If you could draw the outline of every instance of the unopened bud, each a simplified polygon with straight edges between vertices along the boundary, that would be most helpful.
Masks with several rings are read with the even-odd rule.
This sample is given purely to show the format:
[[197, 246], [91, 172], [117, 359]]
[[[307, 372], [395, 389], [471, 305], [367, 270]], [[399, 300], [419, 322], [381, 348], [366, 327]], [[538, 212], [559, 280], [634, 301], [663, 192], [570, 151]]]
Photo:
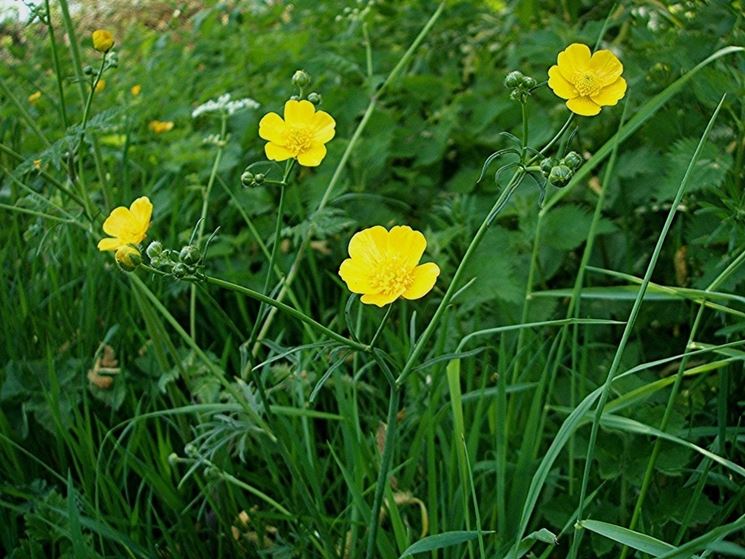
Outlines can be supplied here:
[[196, 446], [192, 443], [187, 443], [184, 447], [184, 453], [187, 457], [194, 458], [198, 456], [198, 450]]
[[574, 170], [578, 169], [581, 165], [583, 161], [582, 157], [577, 153], [573, 151], [567, 153], [564, 158], [563, 157], [562, 162], [571, 169]]
[[524, 77], [522, 73], [518, 71], [513, 71], [508, 73], [504, 81], [505, 87], [512, 89], [517, 88], [521, 84]]
[[558, 187], [564, 186], [568, 183], [571, 178], [573, 174], [572, 170], [565, 165], [561, 164], [553, 167], [548, 177], [549, 182]]
[[242, 173], [241, 178], [241, 182], [243, 186], [248, 187], [253, 186], [254, 182], [254, 174], [247, 170]]
[[178, 279], [182, 279], [188, 274], [189, 270], [185, 264], [181, 263], [177, 263], [172, 270], [172, 275]]
[[102, 29], [98, 29], [93, 32], [91, 37], [94, 49], [100, 52], [107, 52], [113, 47], [114, 43], [114, 38], [111, 32], [107, 30]]
[[83, 70], [83, 74], [89, 76], [93, 75], [95, 72], [95, 71], [92, 66], [88, 65], [85, 65], [82, 70]]
[[191, 245], [187, 245], [182, 248], [179, 255], [180, 260], [185, 264], [190, 265], [194, 265], [198, 263], [201, 257], [199, 249], [195, 246]]
[[292, 83], [296, 86], [302, 89], [306, 87], [311, 83], [311, 79], [310, 75], [303, 70], [297, 70], [292, 77]]
[[546, 176], [550, 175], [551, 169], [556, 165], [556, 161], [553, 157], [549, 157], [542, 160], [540, 164], [540, 168], [542, 173]]
[[312, 103], [312, 104], [317, 106], [321, 104], [322, 100], [322, 96], [318, 93], [314, 92], [312, 92], [307, 96], [307, 100]]
[[523, 88], [528, 90], [534, 88], [537, 84], [536, 80], [533, 78], [529, 76], [524, 76], [522, 80], [522, 84], [521, 84]]
[[162, 244], [158, 241], [152, 241], [148, 246], [146, 250], [146, 254], [151, 260], [159, 258], [162, 254], [163, 248]]

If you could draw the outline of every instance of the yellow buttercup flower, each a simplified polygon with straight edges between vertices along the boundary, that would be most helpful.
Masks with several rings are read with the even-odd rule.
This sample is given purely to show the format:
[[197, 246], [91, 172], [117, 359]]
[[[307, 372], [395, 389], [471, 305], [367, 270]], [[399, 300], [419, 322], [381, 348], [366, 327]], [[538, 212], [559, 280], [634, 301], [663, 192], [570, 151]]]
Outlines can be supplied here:
[[102, 239], [98, 244], [98, 250], [103, 251], [117, 251], [123, 246], [140, 244], [145, 238], [151, 221], [153, 207], [148, 197], [143, 196], [137, 199], [127, 208], [123, 206], [118, 207], [113, 210], [103, 224], [103, 231], [111, 237]]
[[288, 100], [284, 107], [284, 119], [274, 112], [269, 113], [262, 118], [259, 124], [259, 134], [261, 138], [270, 142], [265, 145], [265, 152], [268, 159], [276, 161], [283, 161], [294, 157], [300, 165], [308, 167], [318, 166], [324, 158], [327, 152], [325, 145], [335, 136], [335, 120], [327, 113], [323, 111], [317, 111], [312, 103], [306, 100]]
[[361, 302], [382, 307], [402, 297], [410, 300], [419, 299], [428, 293], [433, 287], [440, 272], [439, 267], [433, 263], [418, 264], [428, 243], [423, 234], [406, 226], [395, 226], [388, 230], [381, 226], [375, 226], [356, 233], [350, 241], [348, 249], [350, 257], [342, 262], [338, 273], [353, 293], [362, 294]]
[[94, 90], [97, 93], [102, 92], [106, 87], [106, 81], [103, 79], [99, 79], [99, 80], [96, 84]]
[[37, 91], [28, 96], [28, 101], [31, 105], [35, 105], [41, 99], [42, 95], [41, 91]]
[[113, 47], [114, 43], [114, 38], [112, 33], [107, 30], [103, 29], [96, 29], [92, 34], [92, 41], [94, 49], [100, 52], [107, 52]]
[[148, 127], [153, 133], [159, 134], [170, 131], [174, 126], [174, 122], [170, 121], [164, 121], [154, 120], [149, 122]]
[[131, 87], [130, 91], [132, 96], [139, 96], [141, 92], [142, 88], [140, 84], [136, 84]]
[[566, 106], [574, 113], [584, 116], [597, 115], [603, 106], [613, 106], [624, 97], [627, 87], [626, 81], [621, 77], [623, 66], [616, 56], [608, 50], [601, 50], [591, 54], [589, 47], [583, 44], [574, 43], [558, 54], [557, 65], [550, 67], [548, 85], [556, 95], [567, 100]]

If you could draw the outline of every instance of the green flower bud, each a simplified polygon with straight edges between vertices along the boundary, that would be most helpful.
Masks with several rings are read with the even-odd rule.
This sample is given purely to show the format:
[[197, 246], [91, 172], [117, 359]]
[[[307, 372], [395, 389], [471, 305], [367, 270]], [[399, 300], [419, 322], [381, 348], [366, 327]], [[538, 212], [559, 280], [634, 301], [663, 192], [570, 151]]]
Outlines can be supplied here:
[[572, 170], [565, 165], [560, 164], [552, 168], [548, 177], [549, 182], [558, 187], [564, 186], [568, 183], [571, 178], [573, 174]]
[[577, 153], [573, 151], [567, 153], [563, 159], [562, 158], [562, 163], [569, 167], [570, 169], [574, 170], [578, 169], [581, 165], [583, 161], [582, 157]]
[[196, 246], [191, 245], [187, 245], [182, 248], [179, 255], [180, 260], [185, 264], [190, 265], [194, 265], [198, 263], [201, 258], [201, 254], [199, 250]]
[[168, 457], [168, 461], [170, 466], [174, 467], [177, 465], [180, 459], [178, 455], [175, 453], [171, 453]]
[[306, 87], [311, 83], [311, 79], [310, 75], [303, 70], [297, 70], [292, 77], [292, 84], [302, 89]]
[[120, 269], [126, 272], [132, 272], [143, 262], [139, 250], [129, 245], [123, 245], [116, 250], [115, 259]]
[[177, 263], [172, 270], [172, 275], [178, 279], [182, 279], [188, 274], [189, 270], [185, 264], [181, 263]]
[[524, 89], [531, 89], [537, 85], [537, 83], [535, 79], [529, 76], [524, 76], [521, 84]]
[[524, 77], [522, 73], [518, 71], [513, 71], [508, 73], [505, 79], [504, 83], [505, 87], [512, 89], [517, 88], [521, 84]]
[[556, 161], [554, 157], [549, 157], [542, 160], [540, 164], [540, 169], [542, 173], [546, 176], [550, 175], [551, 169], [556, 165]]
[[241, 176], [241, 182], [244, 187], [248, 187], [253, 186], [254, 182], [254, 174], [247, 170], [245, 170]]
[[322, 100], [322, 96], [316, 92], [312, 92], [307, 96], [307, 100], [312, 103], [312, 104], [317, 106], [321, 104]]
[[510, 99], [514, 101], [522, 101], [522, 99], [523, 93], [518, 89], [514, 89], [511, 93], [510, 95]]
[[85, 65], [82, 70], [84, 75], [91, 76], [95, 74], [95, 70], [89, 65]]
[[221, 473], [218, 469], [212, 466], [209, 466], [204, 469], [204, 474], [205, 478], [212, 480], [218, 479], [220, 477], [220, 473]]
[[184, 452], [187, 457], [194, 458], [198, 456], [198, 450], [196, 446], [192, 443], [187, 443], [184, 448]]
[[162, 254], [163, 248], [162, 244], [158, 241], [153, 241], [147, 246], [146, 253], [150, 260], [157, 260]]
[[263, 184], [265, 179], [265, 175], [262, 173], [257, 173], [254, 177], [254, 185], [259, 185]]

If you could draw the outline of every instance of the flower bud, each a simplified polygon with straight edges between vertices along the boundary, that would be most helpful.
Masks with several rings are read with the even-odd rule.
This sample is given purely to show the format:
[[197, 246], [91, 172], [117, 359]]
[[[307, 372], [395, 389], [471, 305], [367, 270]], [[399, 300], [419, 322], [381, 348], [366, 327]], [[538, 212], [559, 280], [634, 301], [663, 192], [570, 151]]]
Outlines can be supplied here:
[[198, 263], [201, 258], [200, 250], [195, 246], [191, 245], [186, 245], [180, 250], [179, 257], [182, 262], [187, 265], [194, 265]]
[[90, 76], [94, 74], [95, 74], [95, 70], [89, 65], [85, 65], [82, 70], [84, 75]]
[[198, 456], [198, 450], [196, 446], [192, 443], [187, 443], [184, 447], [184, 453], [187, 457], [194, 458]]
[[206, 479], [213, 480], [218, 479], [220, 476], [220, 471], [216, 468], [212, 466], [209, 466], [204, 469], [204, 475]]
[[565, 165], [561, 164], [553, 167], [548, 177], [549, 182], [558, 187], [564, 186], [568, 183], [571, 178], [573, 174], [572, 170]]
[[311, 83], [311, 79], [308, 73], [303, 70], [297, 70], [292, 77], [292, 84], [302, 89], [306, 87]]
[[562, 163], [569, 167], [570, 169], [574, 170], [578, 169], [581, 165], [583, 161], [582, 157], [577, 153], [573, 151], [567, 153], [563, 159], [562, 158]]
[[253, 186], [254, 182], [254, 174], [247, 170], [245, 170], [241, 176], [241, 182], [244, 187], [248, 187]]
[[178, 463], [180, 459], [178, 455], [174, 452], [168, 456], [168, 461], [170, 466], [175, 467]]
[[265, 178], [265, 174], [261, 173], [257, 173], [254, 177], [254, 185], [260, 185], [264, 183]]
[[540, 164], [540, 169], [542, 173], [546, 176], [550, 175], [551, 169], [556, 165], [556, 161], [554, 157], [549, 157], [542, 160]]
[[118, 265], [123, 271], [128, 272], [134, 271], [142, 262], [141, 254], [138, 250], [130, 245], [123, 245], [116, 250], [115, 259]]
[[505, 79], [504, 83], [505, 87], [512, 89], [519, 87], [524, 77], [522, 73], [518, 71], [513, 71], [508, 73]]
[[521, 84], [523, 88], [528, 90], [534, 88], [537, 84], [536, 80], [533, 78], [529, 76], [524, 76]]
[[108, 54], [107, 55], [107, 66], [111, 68], [117, 68], [118, 66], [118, 55], [116, 52], [112, 52]]
[[521, 89], [514, 89], [510, 94], [510, 99], [514, 101], [522, 101], [522, 99], [523, 93], [519, 90]]
[[108, 51], [113, 47], [114, 43], [114, 38], [111, 32], [107, 30], [101, 29], [96, 29], [92, 34], [92, 41], [94, 49], [100, 52], [104, 53]]
[[182, 263], [178, 263], [173, 267], [172, 272], [173, 276], [177, 278], [177, 279], [181, 279], [185, 277], [189, 271], [187, 266]]
[[322, 101], [322, 96], [318, 93], [314, 92], [312, 92], [307, 96], [307, 100], [316, 106], [320, 105]]
[[154, 241], [149, 244], [146, 250], [146, 254], [151, 260], [160, 257], [163, 251], [163, 245], [158, 241]]

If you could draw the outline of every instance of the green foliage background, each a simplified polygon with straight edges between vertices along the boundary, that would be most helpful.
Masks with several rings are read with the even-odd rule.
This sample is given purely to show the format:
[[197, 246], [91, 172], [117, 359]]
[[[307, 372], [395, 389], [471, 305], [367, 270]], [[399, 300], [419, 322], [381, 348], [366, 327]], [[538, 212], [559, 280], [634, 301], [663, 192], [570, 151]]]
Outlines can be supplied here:
[[[196, 352], [129, 275], [121, 273], [86, 228], [14, 210], [50, 213], [49, 200], [82, 221], [81, 214], [33, 165], [64, 182], [69, 172], [66, 155], [83, 111], [56, 1], [51, 8], [65, 90], [64, 103], [58, 97], [47, 28], [37, 20], [24, 27], [8, 21], [1, 29], [0, 177], [2, 285], [0, 292], [0, 545], [9, 557], [361, 557], [388, 390], [375, 365], [320, 344], [321, 337], [281, 314], [272, 325], [256, 370], [269, 387], [270, 402], [279, 408], [272, 437], [223, 390], [213, 371], [223, 371], [261, 418], [266, 413], [246, 370], [246, 341], [260, 311], [256, 302], [212, 287], [198, 291]], [[277, 189], [241, 187], [240, 176], [247, 164], [264, 159], [257, 121], [294, 93], [289, 79], [298, 67], [307, 70], [338, 128], [321, 167], [302, 171], [289, 191], [278, 264], [286, 274], [302, 237], [313, 226], [313, 241], [293, 289], [302, 310], [338, 331], [345, 331], [346, 288], [336, 274], [352, 233], [370, 225], [410, 224], [428, 238], [427, 257], [444, 271], [428, 298], [396, 305], [382, 340], [392, 354], [406, 355], [434, 309], [470, 240], [503, 184], [477, 180], [486, 156], [511, 144], [503, 132], [520, 134], [521, 113], [502, 81], [513, 68], [543, 81], [558, 52], [573, 41], [594, 44], [609, 13], [604, 42], [621, 58], [630, 90], [624, 102], [582, 122], [569, 147], [588, 159], [617, 131], [625, 103], [628, 117], [721, 47], [744, 44], [742, 2], [458, 1], [451, 2], [399, 77], [382, 96], [346, 166], [328, 208], [314, 212], [371, 97], [437, 6], [434, 2], [380, 0], [363, 17], [372, 47], [372, 76], [368, 76], [359, 3], [350, 2], [209, 2], [132, 19], [128, 13], [78, 29], [84, 65], [99, 63], [87, 37], [96, 26], [114, 30], [120, 67], [106, 74], [106, 89], [95, 97], [85, 148], [88, 186], [100, 214], [147, 194], [156, 208], [149, 237], [176, 249], [187, 243], [199, 216], [215, 148], [202, 140], [219, 129], [215, 119], [190, 117], [196, 105], [225, 93], [255, 98], [261, 107], [230, 118], [228, 143], [210, 199], [206, 230], [220, 229], [206, 259], [209, 273], [261, 291], [268, 263], [247, 223], [268, 243], [273, 238]], [[696, 305], [680, 288], [703, 291], [745, 247], [745, 56], [735, 53], [709, 64], [620, 145], [615, 171], [606, 185], [599, 165], [539, 219], [539, 189], [526, 181], [490, 230], [466, 276], [477, 280], [454, 304], [427, 358], [451, 354], [464, 336], [482, 328], [563, 318], [601, 187], [607, 192], [578, 316], [624, 321], [635, 295], [630, 282], [602, 270], [642, 277], [671, 202], [707, 122], [724, 92], [728, 97], [697, 164], [652, 281], [674, 288], [647, 300], [623, 358], [623, 369], [684, 353]], [[623, 325], [581, 326], [573, 347], [554, 369], [555, 326], [482, 339], [480, 353], [463, 358], [461, 376], [466, 445], [475, 497], [489, 557], [504, 557], [515, 536], [530, 479], [569, 411], [604, 381]], [[392, 488], [378, 543], [379, 558], [396, 558], [423, 534], [477, 529], [475, 510], [459, 467], [460, 444], [451, 411], [455, 396], [445, 380], [445, 359], [413, 374], [399, 412], [400, 443], [395, 450]], [[665, 441], [637, 530], [676, 545], [734, 521], [744, 513], [742, 478], [685, 446]], [[743, 347], [690, 358], [703, 371], [685, 380], [667, 431], [742, 465]], [[628, 527], [654, 438], [617, 428], [601, 429], [585, 517]], [[552, 468], [529, 527], [562, 534], [557, 544], [535, 543], [534, 556], [566, 557], [589, 430], [584, 426]], [[718, 290], [734, 295], [705, 312], [696, 342], [717, 345], [743, 340], [745, 268], [740, 266]], [[530, 98], [530, 145], [545, 145], [569, 114], [560, 99], [544, 86]], [[190, 284], [137, 273], [171, 315], [188, 331]], [[659, 426], [669, 391], [654, 389], [616, 413], [653, 427]], [[675, 374], [678, 359], [618, 382], [612, 400]], [[118, 372], [108, 390], [90, 385], [86, 374], [103, 354], [103, 343], [114, 348]], [[594, 533], [584, 537], [580, 557], [618, 557], [621, 545]], [[494, 477], [499, 433], [506, 437], [508, 493], [500, 510]], [[355, 306], [352, 313], [364, 340], [373, 336], [382, 311]], [[499, 377], [513, 380], [505, 423], [500, 423], [496, 389]], [[431, 557], [479, 556], [473, 542], [429, 553]], [[711, 553], [744, 557], [742, 531]], [[534, 400], [536, 385], [547, 370], [554, 370], [550, 399]], [[174, 121], [174, 130], [160, 135], [147, 130], [151, 119]], [[90, 153], [98, 149], [105, 167], [97, 173]], [[32, 106], [25, 99], [37, 89], [44, 95]], [[40, 131], [35, 135], [12, 95]], [[192, 466], [185, 445], [203, 458]], [[317, 382], [334, 368], [312, 402]], [[290, 513], [278, 512], [256, 490]], [[251, 518], [244, 527], [237, 518], [242, 510]]]

